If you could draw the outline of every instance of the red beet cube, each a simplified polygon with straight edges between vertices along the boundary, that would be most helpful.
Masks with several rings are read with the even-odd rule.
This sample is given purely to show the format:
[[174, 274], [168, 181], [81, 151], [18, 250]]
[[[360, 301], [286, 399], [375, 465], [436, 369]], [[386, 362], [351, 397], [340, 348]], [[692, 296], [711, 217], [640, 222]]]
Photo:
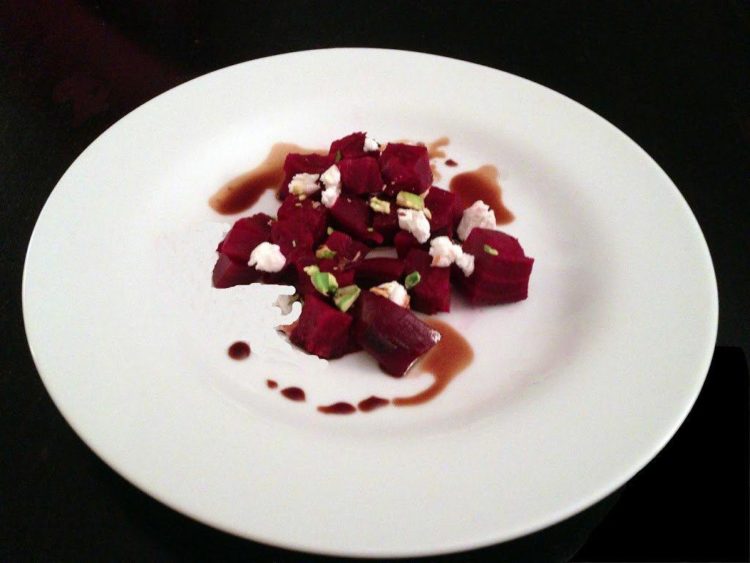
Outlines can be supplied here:
[[533, 265], [534, 259], [526, 256], [517, 239], [505, 233], [488, 229], [474, 228], [462, 246], [464, 251], [474, 255], [475, 259], [474, 273], [470, 276], [456, 276], [468, 300], [473, 304], [484, 304], [507, 303], [526, 299], [528, 292], [528, 284]]
[[271, 217], [263, 213], [259, 213], [250, 217], [240, 219], [235, 222], [231, 229], [217, 249], [221, 253], [226, 255], [236, 262], [247, 264], [252, 251], [257, 245], [270, 239], [271, 227], [274, 221]]
[[398, 258], [378, 257], [364, 260], [357, 265], [356, 270], [355, 279], [357, 284], [362, 287], [367, 288], [392, 281], [400, 281], [404, 271], [404, 261]]
[[320, 174], [326, 170], [333, 162], [331, 158], [327, 155], [289, 153], [286, 158], [283, 166], [284, 176], [282, 182], [277, 191], [277, 197], [280, 199], [285, 199], [289, 192], [288, 185], [291, 180], [296, 174], [301, 173]]
[[339, 162], [338, 165], [341, 175], [342, 187], [342, 192], [356, 195], [360, 195], [370, 193], [377, 193], [381, 191], [383, 183], [377, 158], [368, 156], [366, 157], [346, 159]]
[[254, 282], [261, 278], [261, 274], [255, 268], [247, 265], [247, 262], [238, 262], [233, 260], [228, 256], [224, 254], [220, 254], [212, 272], [212, 282], [214, 287], [219, 288], [226, 288], [238, 285], [246, 285]]
[[325, 236], [328, 218], [328, 209], [319, 202], [308, 198], [301, 201], [295, 197], [287, 197], [278, 210], [278, 217], [279, 221], [293, 221], [305, 226], [309, 230], [312, 235], [315, 244]]
[[328, 237], [324, 243], [326, 247], [336, 253], [333, 261], [341, 268], [349, 268], [354, 266], [359, 262], [364, 259], [370, 250], [370, 247], [363, 243], [354, 239], [342, 231], [334, 231]]
[[394, 245], [399, 258], [405, 258], [409, 251], [414, 248], [419, 249], [427, 246], [426, 243], [423, 247], [419, 242], [411, 233], [403, 230], [399, 230], [394, 237]]
[[431, 267], [432, 259], [429, 253], [419, 249], [411, 249], [406, 257], [404, 265], [404, 274], [408, 275], [416, 270], [420, 275], [420, 282], [410, 290], [411, 300], [410, 304], [413, 309], [428, 314], [450, 311], [451, 290], [450, 281], [450, 268]]
[[380, 156], [381, 173], [386, 184], [386, 193], [394, 196], [400, 191], [405, 191], [422, 194], [432, 185], [433, 177], [430, 165], [429, 157], [426, 146], [395, 143], [389, 143]]
[[374, 230], [383, 236], [383, 242], [386, 244], [391, 244], [395, 235], [399, 230], [397, 210], [395, 203], [391, 202], [390, 211], [388, 214], [376, 212], [373, 215], [373, 220], [372, 225]]
[[350, 328], [353, 321], [352, 317], [334, 307], [320, 296], [311, 293], [306, 296], [300, 316], [297, 323], [290, 336], [291, 341], [305, 350], [322, 358], [334, 358], [342, 356], [351, 349], [350, 338]]
[[330, 159], [335, 160], [339, 155], [342, 159], [355, 158], [363, 156], [367, 154], [364, 150], [364, 143], [366, 135], [364, 132], [354, 132], [340, 139], [333, 141], [330, 147], [329, 154]]
[[[431, 218], [429, 219], [432, 237], [441, 236], [447, 236], [452, 237], [454, 230], [454, 221], [456, 209], [460, 207], [460, 202], [454, 193], [432, 186], [429, 192], [425, 199], [425, 206], [430, 212]], [[460, 209], [458, 213], [463, 213]]]
[[382, 243], [383, 237], [371, 227], [373, 213], [367, 202], [357, 198], [346, 196], [342, 194], [336, 201], [335, 205], [330, 210], [334, 221], [343, 231], [360, 240], [378, 245]]
[[361, 347], [375, 358], [383, 371], [395, 377], [401, 377], [418, 358], [434, 346], [439, 340], [439, 333], [424, 323], [409, 310], [398, 305], [385, 298], [368, 291], [363, 291], [355, 305], [354, 335], [357, 342]]

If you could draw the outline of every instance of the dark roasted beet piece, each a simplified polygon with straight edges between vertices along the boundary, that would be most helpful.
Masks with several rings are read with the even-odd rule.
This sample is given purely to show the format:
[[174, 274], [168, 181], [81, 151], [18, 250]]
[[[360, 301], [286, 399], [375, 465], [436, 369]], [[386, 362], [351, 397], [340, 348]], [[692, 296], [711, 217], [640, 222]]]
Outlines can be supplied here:
[[257, 245], [270, 239], [272, 218], [264, 213], [260, 213], [250, 217], [238, 219], [219, 246], [218, 250], [229, 257], [236, 262], [247, 263], [252, 251]]
[[352, 323], [352, 317], [336, 308], [314, 293], [309, 293], [305, 298], [301, 313], [296, 326], [291, 333], [290, 338], [293, 343], [322, 358], [335, 358], [343, 355], [352, 349], [350, 330]]
[[346, 196], [342, 194], [336, 201], [335, 205], [331, 209], [331, 214], [333, 219], [340, 229], [352, 236], [360, 240], [377, 245], [382, 243], [383, 237], [371, 227], [372, 217], [372, 211], [367, 202], [357, 198]]
[[374, 230], [382, 235], [384, 244], [391, 244], [395, 235], [399, 230], [397, 210], [395, 203], [391, 202], [389, 214], [374, 212], [372, 224]]
[[332, 161], [339, 157], [343, 159], [350, 158], [357, 158], [369, 154], [364, 151], [364, 142], [367, 135], [363, 132], [354, 132], [340, 139], [333, 141], [330, 147], [329, 156]]
[[261, 275], [255, 268], [248, 266], [246, 262], [236, 262], [224, 254], [220, 254], [212, 272], [212, 282], [214, 287], [219, 288], [226, 288], [238, 285], [246, 285], [257, 281]]
[[288, 194], [288, 185], [294, 175], [301, 173], [320, 174], [326, 170], [334, 161], [327, 155], [289, 153], [286, 158], [283, 166], [284, 176], [282, 182], [277, 191], [277, 198], [284, 200]]
[[335, 231], [329, 235], [324, 244], [327, 248], [336, 253], [333, 260], [339, 267], [346, 269], [352, 267], [365, 258], [370, 249], [366, 244], [354, 239], [342, 231]]
[[401, 377], [416, 360], [434, 346], [439, 339], [439, 333], [431, 328], [414, 315], [411, 311], [369, 291], [363, 291], [355, 305], [354, 335], [360, 346], [375, 358], [382, 369], [392, 376]]
[[297, 222], [305, 226], [312, 234], [314, 243], [320, 241], [325, 235], [328, 218], [328, 209], [319, 202], [308, 198], [301, 201], [295, 197], [287, 197], [278, 210], [278, 217], [279, 221], [283, 221], [288, 220]]
[[432, 257], [426, 252], [419, 249], [411, 249], [406, 257], [404, 265], [404, 274], [407, 275], [415, 271], [420, 273], [420, 281], [410, 290], [411, 300], [411, 307], [415, 310], [428, 314], [450, 311], [451, 290], [450, 283], [450, 268], [431, 267]]
[[525, 299], [528, 293], [528, 284], [533, 265], [534, 259], [526, 256], [521, 246], [515, 238], [502, 232], [488, 229], [474, 228], [462, 246], [463, 250], [475, 256], [475, 265], [473, 274], [467, 277], [460, 275], [455, 276], [469, 302], [473, 304], [489, 304], [514, 302]]
[[410, 233], [403, 230], [399, 230], [394, 237], [394, 244], [399, 258], [405, 258], [409, 251], [413, 248], [419, 249], [427, 246], [425, 245], [421, 245], [415, 237]]
[[421, 145], [410, 145], [398, 143], [389, 143], [380, 156], [381, 173], [386, 184], [386, 193], [394, 197], [400, 191], [406, 191], [421, 194], [430, 188], [433, 178], [427, 148]]
[[381, 191], [383, 184], [378, 161], [375, 157], [367, 157], [346, 159], [339, 162], [338, 167], [341, 173], [342, 191], [354, 195], [361, 195], [371, 193], [377, 193]]
[[296, 257], [304, 255], [312, 251], [314, 242], [312, 234], [305, 224], [292, 220], [276, 221], [271, 230], [271, 241], [279, 246], [288, 263], [294, 261]]
[[355, 281], [361, 287], [368, 288], [392, 281], [400, 281], [404, 271], [404, 264], [403, 260], [397, 258], [380, 257], [364, 260], [358, 264], [356, 268]]
[[[430, 224], [432, 237], [441, 236], [447, 236], [452, 237], [454, 230], [454, 220], [457, 208], [460, 208], [460, 202], [457, 197], [453, 193], [434, 186], [433, 185], [425, 199], [425, 206], [429, 209], [431, 217], [429, 220]], [[463, 213], [460, 209], [458, 213]]]

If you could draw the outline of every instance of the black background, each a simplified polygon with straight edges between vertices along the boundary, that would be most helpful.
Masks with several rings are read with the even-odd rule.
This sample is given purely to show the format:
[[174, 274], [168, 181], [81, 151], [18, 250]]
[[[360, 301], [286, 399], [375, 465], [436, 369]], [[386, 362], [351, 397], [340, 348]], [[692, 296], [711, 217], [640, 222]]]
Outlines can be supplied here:
[[441, 54], [502, 69], [546, 85], [588, 106], [630, 135], [666, 170], [690, 204], [708, 240], [719, 282], [720, 322], [717, 347], [706, 385], [686, 423], [659, 456], [623, 488], [590, 509], [552, 528], [507, 544], [446, 558], [459, 560], [564, 561], [748, 561], [748, 376], [744, 351], [748, 343], [750, 168], [750, 116], [748, 98], [750, 47], [750, 10], [747, 2], [591, 1], [565, 2], [291, 2], [255, 3], [129, 0], [98, 2], [67, 0], [37, 3], [0, 0], [0, 263], [3, 334], [1, 353], [0, 561], [177, 560], [283, 560], [312, 558], [234, 538], [182, 517], [136, 490], [95, 457], [64, 422], [46, 393], [31, 360], [23, 331], [20, 292], [25, 247], [44, 201], [65, 169], [105, 128], [149, 98], [188, 79], [237, 62], [290, 51], [337, 46], [389, 47]]

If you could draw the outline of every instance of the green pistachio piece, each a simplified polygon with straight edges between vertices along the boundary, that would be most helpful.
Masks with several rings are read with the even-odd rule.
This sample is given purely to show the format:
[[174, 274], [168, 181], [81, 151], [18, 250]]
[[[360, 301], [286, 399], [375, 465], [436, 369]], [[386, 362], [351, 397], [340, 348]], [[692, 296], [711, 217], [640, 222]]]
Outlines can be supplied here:
[[376, 212], [380, 213], [389, 214], [390, 212], [390, 202], [388, 201], [382, 200], [376, 197], [372, 197], [369, 202], [370, 207]]
[[494, 248], [487, 244], [484, 244], [483, 248], [484, 252], [493, 256], [497, 256], [498, 255], [498, 251]]
[[308, 276], [312, 276], [315, 274], [320, 272], [319, 267], [316, 265], [309, 265], [311, 266], [304, 267], [303, 270]]
[[397, 205], [401, 207], [412, 208], [410, 209], [420, 210], [424, 209], [424, 201], [418, 194], [402, 191], [397, 194], [396, 201]]
[[327, 234], [328, 235], [330, 236], [334, 231], [333, 227], [328, 226], [326, 230]]
[[337, 163], [341, 161], [343, 157], [341, 150], [337, 150], [335, 157], [335, 163]]
[[354, 303], [361, 293], [361, 289], [356, 285], [351, 285], [338, 289], [336, 292], [333, 299], [335, 304], [342, 312], [346, 312]]
[[405, 288], [408, 290], [412, 288], [417, 285], [421, 281], [421, 277], [418, 271], [414, 271], [405, 277]]
[[315, 254], [316, 258], [321, 259], [332, 259], [336, 256], [336, 252], [332, 250], [325, 245], [323, 245], [317, 249]]
[[316, 272], [310, 276], [312, 284], [321, 294], [328, 295], [334, 293], [338, 288], [338, 284], [334, 275], [328, 272]]

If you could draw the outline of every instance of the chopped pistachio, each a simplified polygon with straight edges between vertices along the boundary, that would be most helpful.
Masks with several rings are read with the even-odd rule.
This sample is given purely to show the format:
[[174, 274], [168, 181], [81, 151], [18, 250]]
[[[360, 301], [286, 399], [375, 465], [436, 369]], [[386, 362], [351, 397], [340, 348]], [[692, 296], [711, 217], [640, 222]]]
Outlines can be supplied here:
[[328, 226], [326, 231], [329, 236], [334, 232], [334, 231], [333, 227]]
[[337, 163], [341, 161], [343, 157], [341, 150], [337, 150], [335, 157], [335, 163]]
[[346, 312], [353, 304], [359, 296], [362, 290], [356, 285], [349, 285], [337, 290], [333, 298], [335, 304], [342, 312]]
[[426, 216], [428, 220], [432, 220], [432, 216], [430, 211], [426, 206], [423, 210], [424, 215]]
[[312, 276], [315, 274], [320, 272], [319, 267], [316, 265], [309, 265], [311, 266], [304, 267], [303, 270], [308, 276]]
[[338, 284], [334, 275], [329, 272], [320, 272], [320, 271], [311, 275], [311, 281], [316, 290], [325, 295], [333, 294], [338, 288]]
[[418, 271], [414, 271], [405, 277], [405, 286], [407, 290], [411, 289], [415, 286], [421, 281], [421, 277]]
[[368, 227], [367, 230], [369, 232], [373, 232], [374, 230], [374, 228], [372, 227]]
[[376, 197], [372, 197], [369, 202], [370, 207], [376, 212], [380, 213], [389, 214], [390, 212], [390, 201], [382, 200]]
[[316, 258], [321, 259], [332, 259], [336, 256], [336, 252], [332, 250], [328, 247], [326, 245], [322, 245], [317, 249], [315, 254]]
[[487, 244], [484, 244], [483, 248], [484, 252], [493, 256], [497, 256], [498, 255], [498, 251], [494, 248]]
[[424, 201], [419, 195], [404, 191], [400, 191], [397, 195], [396, 200], [397, 205], [403, 207], [419, 210], [424, 209]]

